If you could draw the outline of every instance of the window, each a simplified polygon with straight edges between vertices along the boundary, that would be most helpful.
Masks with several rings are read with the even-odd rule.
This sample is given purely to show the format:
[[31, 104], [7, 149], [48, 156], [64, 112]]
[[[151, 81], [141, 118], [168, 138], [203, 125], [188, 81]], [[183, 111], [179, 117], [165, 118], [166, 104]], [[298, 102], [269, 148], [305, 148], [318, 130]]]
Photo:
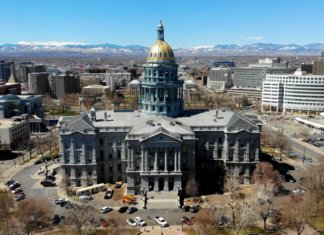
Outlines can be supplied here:
[[69, 145], [68, 141], [65, 141], [65, 148], [68, 148], [69, 146]]
[[103, 139], [100, 139], [100, 144], [102, 147], [103, 143]]
[[255, 160], [255, 153], [256, 152], [252, 151], [250, 153], [250, 160], [253, 161]]
[[202, 144], [203, 143], [205, 143], [205, 138], [203, 136], [201, 139]]
[[91, 141], [87, 141], [87, 147], [90, 148], [91, 148], [92, 144], [91, 146]]
[[88, 153], [88, 162], [92, 162], [92, 154], [90, 153]]
[[241, 147], [244, 147], [245, 143], [244, 139], [243, 141], [242, 139], [240, 142]]
[[118, 163], [118, 171], [121, 171], [121, 167], [122, 168], [120, 163], [119, 165]]
[[100, 158], [101, 160], [104, 159], [104, 151], [102, 150], [100, 150]]
[[161, 71], [159, 71], [159, 77], [163, 77], [163, 72]]
[[160, 112], [163, 112], [163, 107], [160, 107]]
[[187, 147], [185, 146], [183, 146], [182, 151], [183, 149], [183, 154], [186, 154], [187, 152]]
[[70, 161], [69, 153], [65, 153], [65, 162], [67, 163], [71, 162]]
[[217, 157], [220, 158], [222, 157], [222, 149], [218, 149], [217, 152]]
[[109, 164], [109, 171], [112, 172], [113, 171], [113, 167], [112, 164]]
[[104, 171], [104, 165], [101, 165], [100, 170], [102, 174]]
[[251, 141], [251, 146], [255, 146], [255, 140], [253, 138]]
[[152, 111], [155, 111], [155, 106], [152, 106]]
[[76, 153], [76, 162], [80, 162], [80, 153]]
[[170, 106], [168, 106], [167, 109], [168, 111], [172, 111], [170, 109]]
[[140, 160], [137, 160], [136, 163], [136, 169], [140, 169]]
[[204, 148], [201, 152], [201, 156], [204, 157], [205, 156], [205, 152]]
[[76, 141], [76, 148], [80, 148], [80, 141]]
[[187, 160], [185, 159], [183, 159], [182, 163], [182, 167], [185, 168], [187, 167]]
[[233, 161], [233, 151], [230, 151], [229, 154], [229, 160], [232, 161]]
[[201, 162], [201, 169], [204, 169], [204, 162]]
[[121, 157], [121, 150], [118, 150], [118, 159], [122, 158]]
[[173, 153], [173, 148], [169, 147], [168, 149], [170, 154]]
[[108, 140], [108, 144], [111, 145], [112, 145], [112, 139], [110, 137]]
[[163, 149], [165, 148], [160, 147], [159, 149], [159, 153], [163, 153]]
[[212, 145], [214, 141], [214, 138], [212, 136], [209, 140], [209, 141]]
[[221, 136], [218, 140], [218, 143], [221, 144], [223, 143], [222, 137]]
[[111, 160], [112, 156], [112, 150], [109, 150], [109, 157]]
[[117, 138], [117, 144], [120, 145], [121, 143], [121, 139], [119, 138]]
[[136, 147], [135, 150], [136, 154], [140, 154], [140, 147]]

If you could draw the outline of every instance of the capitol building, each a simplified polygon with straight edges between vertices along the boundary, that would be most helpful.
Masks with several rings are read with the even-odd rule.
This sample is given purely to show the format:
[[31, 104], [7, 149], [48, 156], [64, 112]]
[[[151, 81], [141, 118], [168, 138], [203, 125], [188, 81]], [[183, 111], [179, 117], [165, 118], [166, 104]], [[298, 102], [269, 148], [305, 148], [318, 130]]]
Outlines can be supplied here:
[[259, 161], [260, 147], [261, 123], [255, 116], [245, 116], [226, 108], [214, 110], [211, 104], [209, 110], [184, 110], [183, 91], [183, 81], [178, 80], [178, 66], [172, 49], [164, 40], [164, 29], [161, 22], [157, 30], [157, 40], [150, 49], [144, 69], [144, 80], [139, 81], [138, 85], [139, 99], [139, 110], [98, 110], [92, 109], [88, 112], [74, 117], [64, 117], [59, 120], [60, 134], [60, 161], [62, 169], [62, 176], [70, 178], [73, 187], [81, 187], [103, 183], [113, 183], [117, 181], [122, 181], [127, 184], [127, 194], [138, 193], [141, 187], [145, 187], [151, 190], [166, 191], [172, 191], [180, 187], [184, 188], [189, 180], [195, 179], [201, 183], [202, 189], [207, 184], [212, 186], [217, 180], [215, 174], [220, 164], [242, 176], [241, 184], [249, 184], [251, 175], [256, 165]]

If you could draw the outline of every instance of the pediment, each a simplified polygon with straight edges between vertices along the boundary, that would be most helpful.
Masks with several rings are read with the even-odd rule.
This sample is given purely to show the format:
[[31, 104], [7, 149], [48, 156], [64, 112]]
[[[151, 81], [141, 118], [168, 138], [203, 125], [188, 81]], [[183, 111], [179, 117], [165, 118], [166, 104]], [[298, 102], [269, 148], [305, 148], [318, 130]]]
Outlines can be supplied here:
[[140, 142], [148, 143], [151, 142], [161, 142], [159, 143], [168, 142], [182, 142], [182, 140], [166, 133], [160, 132], [147, 137], [147, 138], [140, 140]]

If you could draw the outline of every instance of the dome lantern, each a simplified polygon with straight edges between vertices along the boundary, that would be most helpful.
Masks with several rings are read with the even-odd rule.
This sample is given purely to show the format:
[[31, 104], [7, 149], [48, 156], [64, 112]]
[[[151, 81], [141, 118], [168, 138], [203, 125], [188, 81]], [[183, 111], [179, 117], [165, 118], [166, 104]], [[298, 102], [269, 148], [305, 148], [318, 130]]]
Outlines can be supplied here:
[[157, 30], [158, 36], [158, 38], [156, 39], [163, 41], [164, 41], [164, 29], [162, 24], [162, 20], [160, 20], [160, 23]]

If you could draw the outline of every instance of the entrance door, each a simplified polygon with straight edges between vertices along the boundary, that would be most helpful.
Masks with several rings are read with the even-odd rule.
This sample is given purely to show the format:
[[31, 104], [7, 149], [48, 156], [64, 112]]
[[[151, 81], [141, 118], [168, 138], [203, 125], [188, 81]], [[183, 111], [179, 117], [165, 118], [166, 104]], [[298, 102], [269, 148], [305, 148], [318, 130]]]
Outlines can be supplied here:
[[173, 191], [174, 185], [174, 179], [173, 178], [169, 178], [169, 191]]
[[159, 181], [159, 191], [163, 191], [164, 187], [164, 178], [160, 178]]
[[154, 178], [149, 178], [149, 191], [153, 191], [154, 187]]

